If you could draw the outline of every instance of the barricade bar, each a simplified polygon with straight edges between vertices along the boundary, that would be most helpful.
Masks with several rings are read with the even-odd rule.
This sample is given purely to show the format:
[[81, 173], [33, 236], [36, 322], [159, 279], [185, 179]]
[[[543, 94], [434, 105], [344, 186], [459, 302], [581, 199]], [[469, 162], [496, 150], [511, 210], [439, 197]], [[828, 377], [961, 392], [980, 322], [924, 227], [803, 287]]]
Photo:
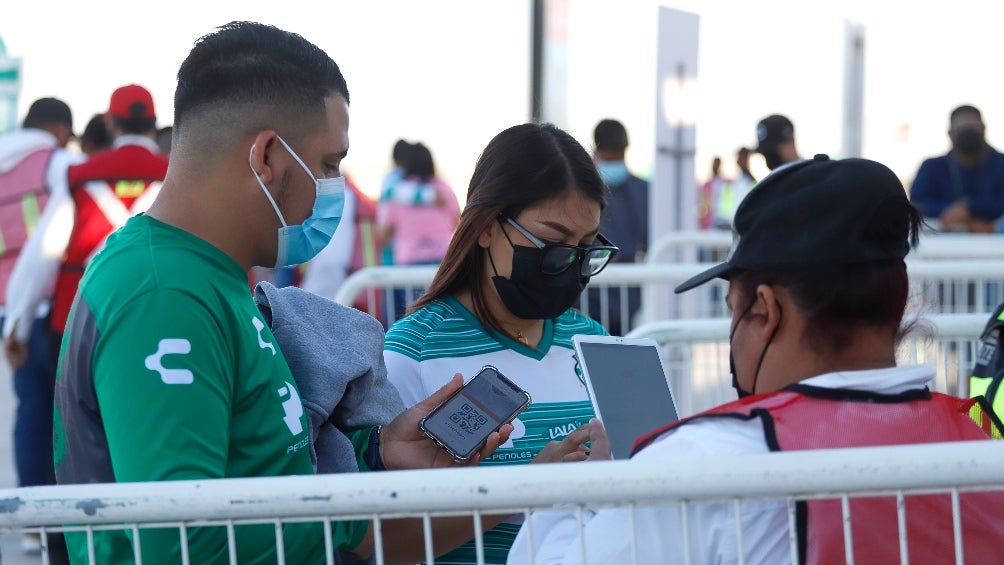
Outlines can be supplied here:
[[828, 497], [840, 492], [854, 495], [941, 492], [954, 488], [962, 490], [1004, 490], [1004, 442], [988, 440], [904, 446], [822, 450], [680, 460], [672, 464], [620, 461], [537, 465], [515, 468], [471, 468], [285, 477], [52, 486], [0, 490], [0, 530], [65, 524], [138, 523], [191, 520], [238, 520], [265, 517], [280, 519], [327, 515], [334, 520], [368, 514], [387, 516], [503, 511], [507, 513], [571, 504], [598, 506], [681, 502], [700, 503], [740, 498], [745, 500]]

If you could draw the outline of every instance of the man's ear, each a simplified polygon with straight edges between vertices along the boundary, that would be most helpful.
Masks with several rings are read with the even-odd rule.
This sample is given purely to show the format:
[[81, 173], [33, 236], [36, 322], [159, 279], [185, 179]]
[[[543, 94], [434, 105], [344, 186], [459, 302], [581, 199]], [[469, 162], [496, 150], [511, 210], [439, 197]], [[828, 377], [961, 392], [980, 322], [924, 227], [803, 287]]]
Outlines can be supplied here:
[[750, 312], [762, 320], [763, 328], [768, 335], [773, 335], [779, 327], [782, 317], [782, 312], [778, 294], [773, 286], [766, 284], [759, 284], [756, 290], [756, 299]]
[[278, 145], [276, 132], [272, 130], [262, 130], [254, 137], [250, 151], [249, 159], [249, 163], [251, 167], [258, 175], [263, 183], [267, 185], [274, 180], [276, 173], [273, 169], [273, 164], [270, 155]]

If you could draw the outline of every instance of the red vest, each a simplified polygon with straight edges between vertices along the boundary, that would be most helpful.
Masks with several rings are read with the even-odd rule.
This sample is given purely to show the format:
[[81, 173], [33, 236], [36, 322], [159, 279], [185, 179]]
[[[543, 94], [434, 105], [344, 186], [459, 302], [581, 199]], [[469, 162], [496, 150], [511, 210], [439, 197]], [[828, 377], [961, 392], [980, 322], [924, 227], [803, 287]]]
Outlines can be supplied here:
[[71, 167], [68, 172], [68, 181], [75, 208], [74, 226], [57, 277], [51, 317], [52, 328], [58, 332], [63, 332], [76, 291], [90, 256], [103, 242], [109, 234], [123, 225], [131, 215], [148, 207], [151, 188], [158, 188], [166, 173], [169, 160], [164, 156], [139, 145], [125, 145], [116, 149], [98, 154], [82, 164]]
[[27, 156], [13, 168], [0, 174], [0, 305], [5, 300], [7, 284], [17, 258], [30, 233], [34, 228], [49, 197], [49, 192], [46, 180], [48, 165], [53, 149], [49, 148], [36, 151]]
[[[668, 430], [700, 418], [730, 417], [762, 419], [768, 445], [772, 451], [781, 451], [911, 444], [989, 439], [988, 433], [975, 424], [969, 414], [976, 401], [923, 390], [892, 396], [796, 385], [777, 392], [751, 396], [713, 409], [669, 425], [637, 440], [632, 453], [638, 452]], [[905, 496], [908, 548], [911, 563], [955, 563], [951, 497], [940, 495], [912, 495]], [[851, 532], [855, 564], [900, 563], [896, 497], [850, 498]], [[1004, 555], [1004, 492], [961, 493], [960, 500], [964, 555], [967, 563], [994, 563]], [[842, 509], [840, 499], [800, 501], [795, 505], [801, 563], [845, 563]]]

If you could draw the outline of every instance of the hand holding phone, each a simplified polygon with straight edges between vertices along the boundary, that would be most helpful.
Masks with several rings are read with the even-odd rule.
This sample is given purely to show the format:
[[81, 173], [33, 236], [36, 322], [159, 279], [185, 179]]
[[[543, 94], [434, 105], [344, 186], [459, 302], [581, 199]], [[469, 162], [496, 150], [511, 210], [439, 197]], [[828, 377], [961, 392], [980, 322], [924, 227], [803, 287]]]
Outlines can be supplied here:
[[500, 427], [510, 422], [531, 404], [531, 396], [499, 372], [497, 368], [486, 365], [460, 389], [419, 422], [419, 430], [450, 454], [455, 461], [463, 463], [482, 448], [491, 433], [498, 431]]
[[482, 460], [490, 456], [498, 446], [507, 441], [513, 429], [511, 424], [503, 424], [496, 433], [489, 434], [488, 438], [482, 448], [466, 462], [459, 463], [443, 449], [419, 430], [420, 421], [431, 413], [464, 386], [463, 376], [457, 372], [449, 382], [428, 397], [399, 415], [391, 422], [383, 427], [379, 437], [379, 454], [386, 469], [390, 470], [435, 468], [477, 465]]

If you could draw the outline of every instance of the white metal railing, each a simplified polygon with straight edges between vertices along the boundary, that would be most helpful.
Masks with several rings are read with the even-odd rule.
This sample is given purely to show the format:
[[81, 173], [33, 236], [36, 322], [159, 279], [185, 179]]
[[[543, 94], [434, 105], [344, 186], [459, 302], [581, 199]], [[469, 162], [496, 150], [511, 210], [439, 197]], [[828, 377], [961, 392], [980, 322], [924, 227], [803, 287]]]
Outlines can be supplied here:
[[[728, 362], [729, 348], [728, 337], [731, 320], [726, 318], [671, 320], [644, 324], [627, 333], [628, 337], [649, 337], [659, 342], [663, 363], [670, 380], [681, 416], [686, 416], [734, 399], [736, 393], [731, 387]], [[968, 396], [968, 378], [974, 364], [980, 336], [988, 318], [988, 314], [934, 314], [917, 320], [916, 328], [903, 339], [897, 350], [897, 362], [901, 365], [928, 364], [934, 367], [936, 376], [931, 386], [935, 390], [964, 397]]]
[[[918, 259], [1004, 259], [1004, 234], [972, 234], [925, 232], [921, 235], [919, 246], [911, 252], [911, 257]], [[730, 231], [722, 230], [693, 230], [672, 232], [659, 237], [650, 245], [645, 262], [658, 263], [680, 259], [680, 255], [687, 253], [695, 255], [701, 250], [708, 254], [717, 253], [723, 256], [732, 244], [732, 235]]]
[[[641, 264], [612, 264], [591, 280], [587, 291], [600, 295], [599, 312], [592, 309], [586, 300], [581, 301], [580, 309], [608, 328], [630, 329], [642, 323], [668, 319], [718, 317], [728, 316], [724, 298], [727, 288], [725, 281], [717, 280], [681, 295], [675, 295], [672, 288], [716, 263], [645, 263]], [[909, 259], [907, 263], [912, 289], [911, 311], [930, 313], [976, 313], [989, 312], [1004, 299], [1004, 259], [972, 259], [960, 260]], [[383, 266], [363, 269], [349, 276], [336, 293], [335, 302], [350, 305], [361, 295], [370, 303], [369, 312], [378, 312], [377, 300], [389, 294], [388, 289], [404, 289], [408, 292], [420, 292], [430, 283], [436, 271], [436, 266]], [[604, 289], [610, 289], [620, 296], [620, 309], [612, 311], [607, 306]], [[633, 292], [640, 296], [640, 309], [633, 318], [627, 310], [628, 296]], [[388, 325], [395, 320], [391, 317], [383, 320]], [[383, 307], [384, 311], [393, 311], [393, 307]]]
[[[377, 542], [376, 563], [383, 563], [383, 540], [379, 527], [382, 520], [406, 517], [421, 518], [427, 545], [431, 539], [432, 517], [469, 515], [475, 525], [486, 515], [508, 515], [560, 508], [582, 515], [585, 509], [673, 506], [684, 508], [702, 504], [776, 501], [792, 505], [794, 501], [821, 499], [843, 500], [848, 528], [852, 519], [847, 502], [859, 497], [888, 496], [900, 500], [917, 495], [1004, 491], [1004, 442], [982, 441], [871, 448], [837, 449], [674, 460], [674, 464], [636, 461], [574, 463], [486, 468], [406, 471], [291, 477], [55, 486], [0, 490], [0, 532], [41, 532], [45, 537], [56, 531], [142, 530], [150, 527], [177, 528], [183, 546], [195, 527], [223, 526], [230, 530], [242, 524], [274, 524], [279, 538], [282, 523], [373, 519]], [[236, 548], [230, 548], [231, 563], [236, 563]], [[587, 547], [583, 547], [582, 562], [588, 562]], [[738, 531], [748, 525], [736, 518]], [[905, 505], [898, 505], [901, 521]], [[328, 550], [328, 563], [336, 562]]]

